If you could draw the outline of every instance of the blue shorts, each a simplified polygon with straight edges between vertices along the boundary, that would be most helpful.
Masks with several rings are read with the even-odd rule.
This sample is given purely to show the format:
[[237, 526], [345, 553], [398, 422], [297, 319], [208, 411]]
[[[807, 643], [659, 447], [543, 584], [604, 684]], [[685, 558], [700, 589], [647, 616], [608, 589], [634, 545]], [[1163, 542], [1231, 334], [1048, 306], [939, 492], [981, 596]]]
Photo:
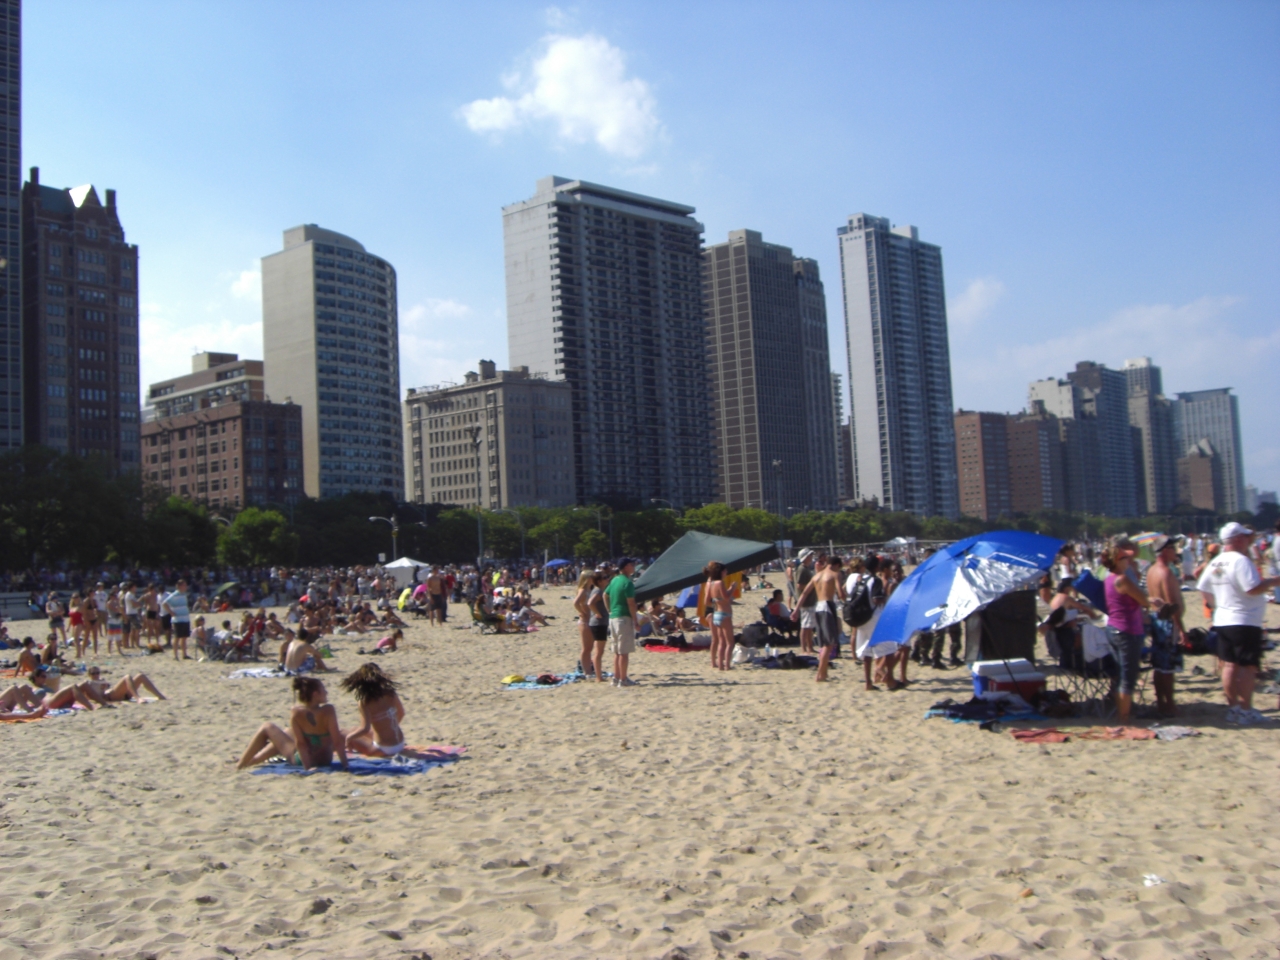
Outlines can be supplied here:
[[1150, 634], [1152, 642], [1151, 661], [1154, 672], [1164, 674], [1179, 672], [1183, 669], [1183, 651], [1177, 642], [1174, 621], [1153, 618]]

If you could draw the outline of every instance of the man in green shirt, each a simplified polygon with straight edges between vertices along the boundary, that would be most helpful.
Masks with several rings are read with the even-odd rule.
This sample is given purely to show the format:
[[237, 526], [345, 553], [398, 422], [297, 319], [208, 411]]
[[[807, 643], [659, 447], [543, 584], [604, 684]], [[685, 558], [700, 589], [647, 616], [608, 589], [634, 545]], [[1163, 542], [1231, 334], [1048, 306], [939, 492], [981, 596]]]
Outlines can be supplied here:
[[636, 562], [635, 558], [623, 557], [618, 563], [618, 573], [604, 590], [609, 612], [609, 626], [610, 650], [614, 657], [614, 677], [611, 685], [618, 687], [629, 687], [637, 684], [627, 676], [629, 657], [635, 649], [635, 619], [637, 611], [634, 585], [631, 578]]

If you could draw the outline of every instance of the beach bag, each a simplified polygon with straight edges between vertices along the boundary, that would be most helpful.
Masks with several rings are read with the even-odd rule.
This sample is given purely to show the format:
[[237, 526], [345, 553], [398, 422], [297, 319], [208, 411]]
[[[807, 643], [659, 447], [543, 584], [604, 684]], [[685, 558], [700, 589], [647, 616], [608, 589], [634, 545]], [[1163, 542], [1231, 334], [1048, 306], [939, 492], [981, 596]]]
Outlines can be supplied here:
[[763, 623], [753, 623], [745, 626], [742, 631], [741, 637], [741, 641], [743, 645], [751, 647], [759, 647], [764, 645], [768, 641], [769, 633], [769, 629], [767, 625]]
[[864, 626], [872, 617], [875, 609], [871, 599], [870, 582], [872, 578], [860, 576], [852, 596], [842, 604], [842, 618], [847, 625], [854, 628]]
[[750, 662], [752, 658], [752, 653], [744, 646], [740, 644], [735, 644], [731, 656], [731, 662], [734, 664], [744, 664]]

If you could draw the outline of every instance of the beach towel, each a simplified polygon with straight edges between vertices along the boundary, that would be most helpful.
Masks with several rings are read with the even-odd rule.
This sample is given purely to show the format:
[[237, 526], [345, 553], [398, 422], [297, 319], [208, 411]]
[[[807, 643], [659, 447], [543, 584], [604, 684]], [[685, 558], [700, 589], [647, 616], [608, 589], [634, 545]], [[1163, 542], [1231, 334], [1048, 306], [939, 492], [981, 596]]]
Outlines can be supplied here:
[[1092, 727], [1076, 735], [1080, 740], [1157, 740], [1157, 733], [1153, 730], [1128, 726], [1119, 726], [1117, 727]]
[[682, 647], [657, 644], [646, 644], [642, 648], [648, 652], [665, 653], [682, 653], [699, 651], [705, 652], [710, 649], [707, 647], [690, 646]]
[[287, 678], [305, 675], [312, 671], [306, 670], [288, 670], [275, 666], [273, 667], [253, 667], [237, 669], [227, 676], [226, 679], [268, 678]]
[[1164, 727], [1156, 727], [1152, 728], [1155, 733], [1157, 739], [1161, 740], [1170, 741], [1201, 735], [1200, 731], [1186, 726], [1173, 725]]
[[1014, 730], [1010, 731], [1011, 736], [1019, 742], [1036, 744], [1045, 743], [1061, 743], [1066, 742], [1070, 739], [1069, 735], [1055, 728], [1044, 728], [1042, 729], [1034, 729]]
[[85, 708], [77, 704], [73, 707], [50, 710], [39, 716], [16, 716], [8, 718], [0, 722], [15, 723], [24, 723], [35, 722], [50, 717], [70, 716], [78, 710], [83, 711]]
[[1007, 700], [986, 700], [979, 698], [974, 698], [968, 702], [962, 704], [950, 699], [935, 704], [925, 712], [925, 718], [943, 717], [954, 722], [977, 723], [981, 724], [998, 720], [1003, 722], [1016, 721], [1044, 721], [1046, 717], [1033, 710], [1014, 710], [1009, 708]]
[[[435, 745], [418, 747], [411, 746], [406, 749], [428, 755], [421, 758], [401, 755], [385, 759], [353, 755], [349, 756], [349, 774], [356, 776], [404, 776], [424, 773], [432, 769], [457, 761], [467, 749], [462, 746]], [[287, 762], [269, 762], [254, 768], [251, 773], [278, 775], [310, 775], [316, 773], [344, 773], [341, 763], [335, 758], [329, 766], [308, 770]]]

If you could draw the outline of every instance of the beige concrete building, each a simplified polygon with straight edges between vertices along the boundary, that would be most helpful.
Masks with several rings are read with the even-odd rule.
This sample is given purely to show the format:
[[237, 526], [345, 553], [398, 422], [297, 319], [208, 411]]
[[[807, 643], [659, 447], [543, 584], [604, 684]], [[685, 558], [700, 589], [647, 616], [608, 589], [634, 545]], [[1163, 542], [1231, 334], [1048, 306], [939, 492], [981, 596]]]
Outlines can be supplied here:
[[259, 360], [241, 360], [236, 353], [201, 352], [192, 356], [192, 373], [153, 384], [148, 389], [143, 414], [144, 421], [187, 413], [232, 401], [260, 401], [266, 399], [264, 387], [264, 363]]
[[519, 506], [564, 507], [576, 503], [572, 425], [572, 385], [530, 375], [527, 366], [500, 372], [492, 361], [479, 361], [479, 372], [467, 372], [464, 383], [408, 389], [404, 404], [406, 465], [405, 484], [409, 500], [421, 503], [443, 503], [472, 506], [481, 498], [486, 509]]
[[284, 231], [284, 250], [262, 258], [265, 390], [274, 400], [297, 403], [302, 409], [303, 481], [307, 496], [332, 497], [355, 491], [387, 493], [401, 499], [404, 473], [399, 385], [397, 298], [395, 268], [347, 236], [309, 224]]

